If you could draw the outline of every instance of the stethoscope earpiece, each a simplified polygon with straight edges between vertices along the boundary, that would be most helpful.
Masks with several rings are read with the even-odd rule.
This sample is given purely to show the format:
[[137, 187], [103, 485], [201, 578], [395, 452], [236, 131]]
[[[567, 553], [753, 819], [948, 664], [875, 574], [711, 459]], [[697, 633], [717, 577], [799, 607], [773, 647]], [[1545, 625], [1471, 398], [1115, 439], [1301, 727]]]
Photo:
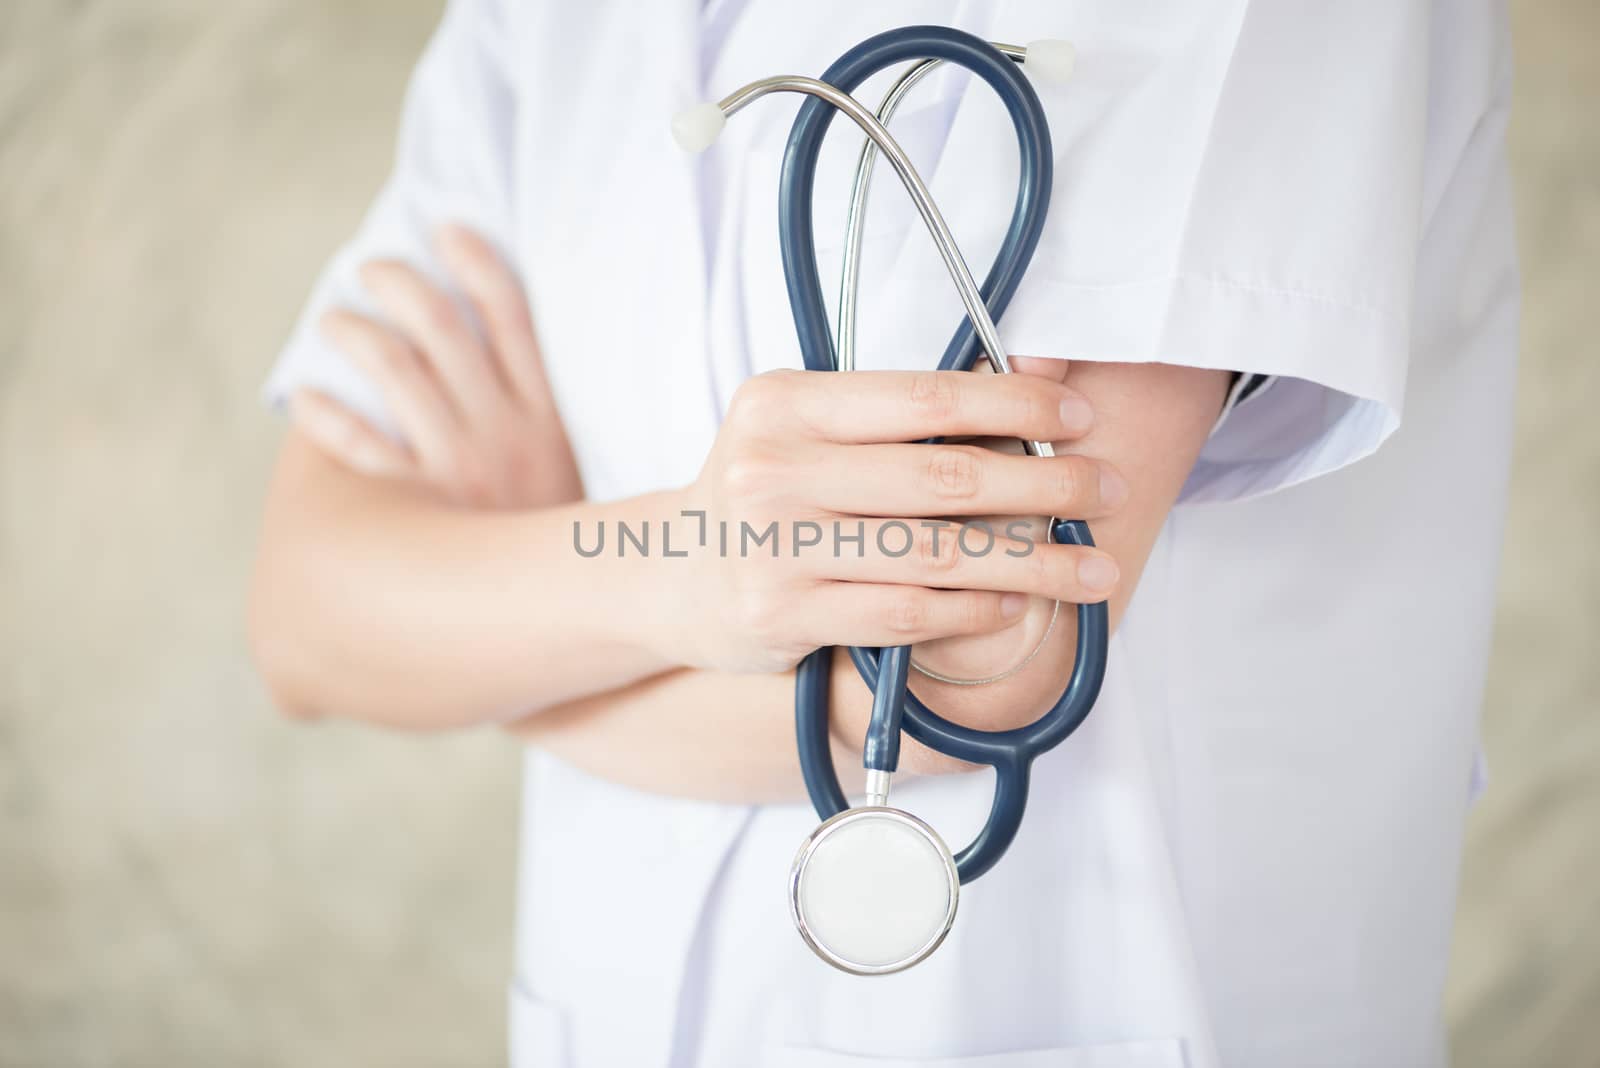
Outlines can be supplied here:
[[1076, 63], [1076, 49], [1070, 41], [1056, 39], [1042, 39], [1027, 44], [1025, 51], [1025, 62], [1030, 74], [1035, 80], [1049, 84], [1061, 84], [1067, 82], [1074, 72]]
[[[1068, 41], [1038, 41], [1025, 48], [994, 44], [950, 27], [914, 26], [878, 34], [847, 52], [818, 79], [781, 75], [752, 82], [713, 104], [696, 105], [674, 119], [673, 134], [687, 150], [705, 149], [717, 138], [727, 117], [770, 92], [807, 94], [786, 144], [780, 184], [779, 236], [786, 283], [805, 367], [814, 371], [853, 370], [854, 310], [862, 221], [872, 163], [881, 152], [909, 193], [955, 284], [966, 314], [940, 361], [940, 370], [969, 370], [980, 351], [997, 374], [1012, 371], [995, 325], [1014, 294], [1042, 233], [1053, 179], [1053, 152], [1043, 106], [1016, 64], [1026, 63], [1042, 82], [1061, 82], [1071, 76], [1076, 54]], [[790, 907], [801, 936], [825, 961], [853, 974], [884, 974], [912, 966], [936, 949], [951, 928], [961, 884], [978, 878], [998, 861], [1016, 835], [1026, 806], [1031, 762], [1069, 736], [1091, 711], [1104, 676], [1109, 630], [1106, 604], [1077, 605], [1077, 648], [1072, 675], [1054, 706], [1034, 723], [1013, 730], [986, 732], [948, 721], [921, 702], [907, 687], [910, 648], [849, 649], [859, 674], [875, 694], [863, 758], [868, 774], [868, 807], [849, 809], [833, 765], [828, 725], [831, 647], [807, 655], [796, 672], [796, 724], [801, 768], [809, 796], [823, 822], [803, 844], [790, 873]], [[995, 90], [1006, 108], [1019, 142], [1019, 183], [1012, 219], [983, 286], [974, 279], [929, 189], [885, 125], [904, 94], [940, 62], [966, 67]], [[989, 817], [974, 841], [954, 856], [928, 824], [887, 804], [890, 776], [896, 768], [902, 727], [913, 739], [935, 752], [995, 769], [995, 793]], [[836, 343], [821, 287], [813, 232], [813, 182], [828, 123], [841, 112], [867, 135], [852, 191]], [[909, 62], [875, 114], [850, 94], [874, 73]], [[1085, 522], [1051, 519], [1053, 541], [1084, 546], [1094, 544]], [[1023, 442], [1028, 455], [1053, 456], [1050, 442]]]

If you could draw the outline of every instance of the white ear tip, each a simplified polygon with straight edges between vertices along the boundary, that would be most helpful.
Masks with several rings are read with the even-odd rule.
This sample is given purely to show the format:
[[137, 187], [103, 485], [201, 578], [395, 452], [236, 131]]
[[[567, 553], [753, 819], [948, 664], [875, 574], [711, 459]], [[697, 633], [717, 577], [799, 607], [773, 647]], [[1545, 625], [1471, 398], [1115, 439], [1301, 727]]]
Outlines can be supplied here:
[[671, 123], [672, 134], [679, 146], [687, 152], [696, 153], [706, 150], [716, 141], [726, 123], [726, 118], [719, 106], [713, 102], [704, 102], [685, 109], [674, 116]]
[[1064, 83], [1070, 79], [1075, 68], [1076, 50], [1070, 41], [1055, 39], [1045, 39], [1032, 42], [1026, 46], [1025, 67], [1031, 76], [1045, 83]]

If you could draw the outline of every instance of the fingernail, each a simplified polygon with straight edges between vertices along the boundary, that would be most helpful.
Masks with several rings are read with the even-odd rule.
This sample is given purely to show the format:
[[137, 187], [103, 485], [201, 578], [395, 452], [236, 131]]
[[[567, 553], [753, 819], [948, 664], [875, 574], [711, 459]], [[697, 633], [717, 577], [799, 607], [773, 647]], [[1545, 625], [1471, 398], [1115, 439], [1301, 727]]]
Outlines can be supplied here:
[[1070, 436], [1078, 436], [1087, 432], [1094, 421], [1093, 411], [1088, 402], [1082, 397], [1074, 395], [1062, 399], [1060, 406], [1060, 417], [1065, 432]]
[[1027, 595], [1019, 593], [1007, 593], [1001, 598], [1000, 609], [1002, 617], [1008, 619], [1014, 619], [1023, 614], [1027, 607], [1029, 599]]
[[1115, 509], [1125, 503], [1129, 494], [1129, 487], [1125, 479], [1116, 471], [1103, 465], [1100, 469], [1099, 482], [1101, 502], [1104, 507]]
[[1080, 581], [1088, 590], [1100, 592], [1108, 591], [1115, 586], [1118, 578], [1118, 569], [1114, 562], [1107, 557], [1095, 555], [1084, 559], [1078, 564], [1077, 573]]

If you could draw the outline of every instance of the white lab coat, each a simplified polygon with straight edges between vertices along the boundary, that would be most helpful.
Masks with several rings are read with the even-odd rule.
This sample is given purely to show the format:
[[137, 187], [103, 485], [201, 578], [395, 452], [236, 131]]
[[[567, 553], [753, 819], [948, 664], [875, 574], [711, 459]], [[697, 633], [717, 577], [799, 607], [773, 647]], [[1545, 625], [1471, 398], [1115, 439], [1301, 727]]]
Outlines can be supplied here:
[[[834, 972], [808, 954], [785, 915], [785, 873], [814, 817], [804, 805], [746, 807], [664, 800], [595, 780], [536, 753], [528, 755], [511, 1024], [514, 1064], [548, 1066], [962, 1066], [1432, 1066], [1446, 1059], [1439, 1014], [1463, 817], [1469, 800], [1506, 481], [1517, 292], [1502, 144], [1509, 75], [1504, 16], [1497, 3], [1124, 0], [799, 4], [762, 0], [561, 3], [459, 0], [421, 61], [407, 100], [395, 173], [355, 238], [332, 262], [268, 387], [274, 398], [303, 383], [328, 389], [387, 425], [372, 388], [308, 326], [329, 301], [364, 305], [352, 268], [373, 255], [401, 255], [436, 270], [426, 235], [437, 221], [459, 219], [491, 234], [524, 272], [552, 383], [590, 495], [613, 499], [693, 479], [736, 385], [754, 371], [799, 364], [776, 249], [776, 177], [795, 97], [764, 101], [739, 116], [706, 157], [684, 157], [667, 134], [674, 110], [772, 72], [817, 74], [844, 49], [881, 28], [948, 22], [996, 40], [1072, 39], [1079, 65], [1068, 87], [1043, 91], [1057, 159], [1049, 229], [1001, 333], [1011, 351], [1076, 359], [1188, 363], [1278, 376], [1217, 429], [1164, 530], [1113, 647], [1104, 697], [1079, 733], [1040, 762], [1022, 835], [996, 870], [964, 890], [955, 932], [930, 961], [900, 976], [863, 980]], [[989, 91], [947, 71], [922, 86], [895, 124], [980, 272], [1010, 211], [1016, 167], [1012, 135]], [[872, 202], [860, 347], [864, 366], [928, 366], [957, 324], [958, 304], [924, 234], [886, 173]], [[975, 830], [989, 804], [987, 774], [913, 783], [896, 797], [958, 842]], [[824, 269], [835, 265], [854, 138], [837, 131], [821, 169], [817, 217]]]

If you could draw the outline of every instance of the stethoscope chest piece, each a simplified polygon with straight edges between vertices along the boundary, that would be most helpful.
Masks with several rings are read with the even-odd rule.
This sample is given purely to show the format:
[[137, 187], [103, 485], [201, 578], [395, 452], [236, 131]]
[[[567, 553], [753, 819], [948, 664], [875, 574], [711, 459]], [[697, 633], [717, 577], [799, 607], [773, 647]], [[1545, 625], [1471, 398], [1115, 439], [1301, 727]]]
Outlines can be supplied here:
[[[938, 26], [913, 26], [878, 34], [845, 53], [818, 79], [784, 75], [754, 81], [715, 103], [698, 105], [674, 120], [673, 133], [687, 150], [704, 150], [717, 137], [726, 118], [771, 92], [799, 92], [811, 97], [797, 113], [784, 153], [779, 200], [779, 246], [803, 362], [810, 372], [853, 369], [854, 306], [868, 176], [878, 152], [892, 165], [930, 233], [961, 298], [965, 319], [939, 360], [941, 371], [969, 370], [980, 351], [997, 374], [1012, 370], [995, 323], [1010, 302], [1042, 234], [1053, 180], [1054, 155], [1043, 105], [1017, 64], [1023, 62], [1050, 81], [1070, 75], [1074, 52], [1067, 42], [1036, 42], [1025, 48], [992, 44], [962, 31]], [[869, 804], [850, 809], [833, 764], [829, 708], [833, 648], [824, 646], [803, 658], [796, 671], [796, 728], [802, 776], [822, 823], [802, 845], [789, 877], [791, 915], [803, 939], [826, 962], [855, 975], [887, 974], [913, 966], [939, 947], [954, 921], [961, 882], [979, 878], [995, 864], [1015, 838], [1025, 809], [1032, 762], [1074, 732], [1093, 707], [1104, 676], [1109, 630], [1105, 602], [1078, 605], [1076, 653], [1071, 676], [1053, 707], [1028, 726], [989, 732], [939, 716], [907, 688], [911, 647], [850, 648], [858, 672], [874, 694], [862, 755]], [[942, 62], [964, 67], [997, 91], [1018, 139], [1018, 183], [1011, 221], [982, 286], [975, 280], [927, 186], [885, 124], [908, 89]], [[897, 768], [902, 731], [932, 751], [995, 771], [995, 794], [987, 821], [957, 861], [931, 826], [888, 804], [890, 777]], [[837, 111], [867, 134], [851, 194], [840, 291], [838, 343], [834, 339], [817, 261], [813, 190], [825, 134]], [[875, 114], [850, 94], [877, 72], [908, 62]], [[1083, 520], [1051, 518], [1051, 540], [1087, 547], [1094, 543]], [[1024, 441], [1024, 450], [1035, 457], [1054, 456], [1050, 442]], [[977, 686], [1001, 680], [1004, 674], [942, 681]]]
[[961, 881], [952, 854], [937, 833], [926, 823], [899, 809], [877, 806], [847, 809], [822, 823], [803, 843], [791, 870], [789, 885], [791, 915], [802, 937], [821, 958], [841, 970], [858, 975], [888, 974], [908, 968], [926, 958], [942, 943], [956, 916]]

